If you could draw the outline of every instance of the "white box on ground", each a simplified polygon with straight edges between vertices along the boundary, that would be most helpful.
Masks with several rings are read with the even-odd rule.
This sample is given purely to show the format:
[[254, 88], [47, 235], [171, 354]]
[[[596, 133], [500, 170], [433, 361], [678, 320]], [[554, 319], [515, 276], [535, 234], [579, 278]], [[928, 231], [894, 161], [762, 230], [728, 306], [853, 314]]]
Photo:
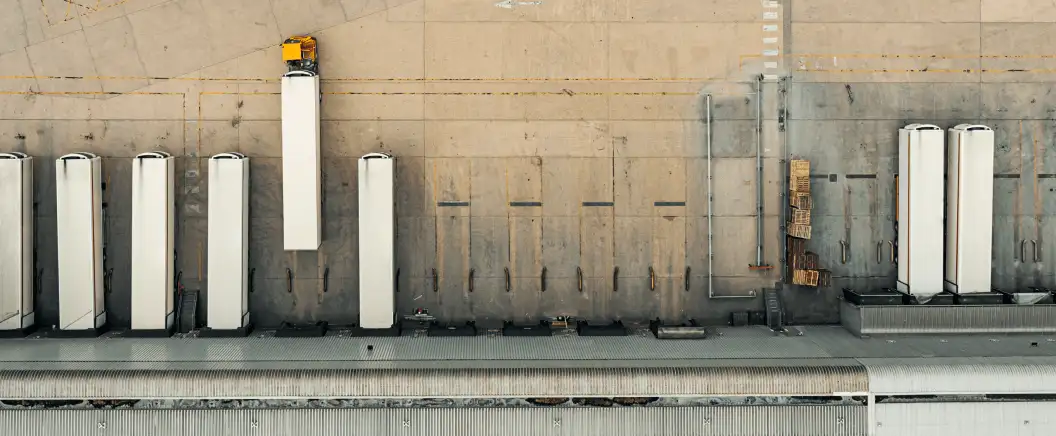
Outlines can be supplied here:
[[56, 218], [57, 224], [59, 292], [59, 329], [64, 330], [89, 330], [101, 327], [106, 324], [103, 257], [101, 159], [92, 153], [81, 152], [64, 155], [56, 161]]
[[160, 152], [138, 154], [133, 161], [132, 172], [132, 233], [131, 248], [132, 260], [131, 329], [136, 330], [166, 330], [172, 327], [174, 319], [174, 183], [174, 160], [168, 153]]
[[34, 250], [34, 218], [33, 159], [24, 153], [0, 153], [0, 198], [5, 199], [0, 204], [0, 291], [0, 330], [22, 330], [30, 327], [35, 323], [34, 300], [35, 269], [33, 256]]
[[393, 327], [395, 319], [395, 168], [396, 160], [391, 156], [379, 153], [371, 153], [358, 160], [359, 216], [359, 307], [360, 327], [367, 329], [381, 329]]
[[994, 181], [994, 130], [984, 125], [961, 124], [949, 130], [947, 148], [947, 186], [945, 283], [947, 290], [962, 294], [991, 292]]
[[283, 76], [281, 83], [281, 100], [283, 191], [283, 238], [285, 250], [317, 250], [321, 243], [321, 196], [320, 153], [320, 98], [319, 77], [310, 72], [296, 71]]
[[898, 231], [898, 290], [926, 301], [943, 290], [943, 252], [944, 248], [943, 233], [944, 229], [943, 214], [944, 197], [945, 133], [939, 126], [921, 124], [911, 124], [899, 130], [898, 213], [897, 217]]
[[234, 330], [246, 327], [249, 321], [248, 290], [249, 173], [249, 158], [239, 153], [221, 153], [209, 159], [207, 260], [207, 327], [217, 330]]

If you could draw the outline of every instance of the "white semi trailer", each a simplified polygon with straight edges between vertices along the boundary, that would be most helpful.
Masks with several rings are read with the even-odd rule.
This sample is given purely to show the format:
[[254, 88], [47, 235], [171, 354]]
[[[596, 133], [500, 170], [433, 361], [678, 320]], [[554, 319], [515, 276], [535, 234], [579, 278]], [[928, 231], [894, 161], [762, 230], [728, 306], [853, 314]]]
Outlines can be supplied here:
[[320, 84], [317, 68], [316, 40], [309, 35], [289, 38], [283, 45], [283, 57], [289, 70], [281, 80], [282, 159], [283, 189], [283, 231], [284, 249], [288, 251], [313, 251], [319, 249], [322, 234], [320, 136]]

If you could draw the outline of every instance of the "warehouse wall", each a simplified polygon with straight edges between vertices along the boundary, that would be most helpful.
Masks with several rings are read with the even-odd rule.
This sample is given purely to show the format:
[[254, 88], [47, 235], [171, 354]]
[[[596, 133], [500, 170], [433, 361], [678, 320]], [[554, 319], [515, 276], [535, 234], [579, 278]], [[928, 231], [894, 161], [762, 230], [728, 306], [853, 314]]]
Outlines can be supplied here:
[[[897, 128], [912, 122], [933, 123], [945, 128], [962, 123], [983, 123], [996, 129], [993, 286], [1007, 289], [1034, 286], [1055, 287], [1056, 238], [1051, 237], [1056, 214], [1056, 162], [1052, 161], [1054, 100], [1051, 94], [1053, 58], [1046, 46], [1056, 35], [1056, 6], [1027, 1], [984, 1], [886, 2], [883, 7], [871, 1], [793, 1], [790, 54], [786, 63], [794, 78], [791, 92], [789, 148], [793, 154], [812, 159], [816, 173], [829, 179], [815, 179], [816, 205], [813, 247], [834, 269], [834, 288], [891, 286], [896, 273], [887, 242], [894, 239], [895, 192], [893, 175], [897, 170]], [[848, 244], [846, 264], [841, 263], [840, 240]], [[814, 296], [834, 301], [836, 294], [822, 291]], [[1038, 254], [1035, 262], [1034, 240]]]
[[[251, 156], [251, 266], [256, 269], [250, 307], [260, 325], [319, 320], [349, 324], [357, 319], [356, 157], [379, 150], [398, 155], [399, 310], [424, 307], [445, 319], [533, 319], [542, 315], [720, 320], [732, 309], [761, 306], [760, 301], [707, 299], [707, 200], [703, 96], [713, 95], [715, 294], [743, 295], [777, 281], [776, 273], [747, 269], [755, 260], [755, 79], [760, 73], [792, 79], [763, 84], [763, 134], [766, 264], [778, 265], [782, 157], [785, 153], [813, 160], [817, 203], [813, 247], [837, 277], [831, 289], [785, 291], [797, 322], [837, 321], [835, 299], [841, 286], [891, 286], [894, 272], [885, 241], [892, 239], [896, 129], [907, 122], [987, 122], [998, 130], [995, 268], [1000, 286], [1053, 285], [1053, 239], [1042, 236], [1056, 210], [1043, 154], [1052, 153], [1047, 42], [1056, 36], [1056, 8], [1022, 0], [1016, 9], [1006, 0], [938, 1], [934, 2], [838, 0], [768, 2], [576, 0], [517, 3], [474, 0], [227, 0], [104, 0], [88, 7], [55, 0], [1, 0], [0, 28], [0, 148], [37, 155], [38, 247], [43, 279], [41, 315], [46, 324], [57, 319], [53, 158], [70, 151], [92, 151], [105, 156], [109, 268], [116, 270], [109, 305], [113, 322], [128, 324], [132, 155], [160, 149], [178, 155], [178, 268], [188, 289], [205, 289], [206, 157], [235, 150]], [[324, 246], [317, 252], [283, 253], [278, 78], [284, 71], [277, 45], [288, 35], [309, 32], [320, 38], [323, 87]], [[847, 264], [840, 263], [840, 239], [847, 243]], [[1030, 240], [1038, 240], [1040, 260], [1034, 263]], [[1017, 259], [1024, 239], [1028, 264]], [[656, 275], [655, 291], [649, 289], [649, 267]], [[577, 267], [583, 272], [583, 292], [578, 291]], [[287, 290], [286, 267], [295, 277]]]

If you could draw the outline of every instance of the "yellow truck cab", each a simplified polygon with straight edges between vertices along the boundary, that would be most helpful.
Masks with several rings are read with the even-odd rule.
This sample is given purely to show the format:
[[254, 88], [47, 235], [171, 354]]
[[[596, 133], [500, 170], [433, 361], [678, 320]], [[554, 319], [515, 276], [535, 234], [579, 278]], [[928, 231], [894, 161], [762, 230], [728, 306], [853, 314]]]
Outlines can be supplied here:
[[282, 45], [282, 53], [283, 59], [286, 63], [290, 72], [299, 71], [318, 74], [317, 40], [311, 36], [303, 35], [301, 36], [293, 36], [287, 39]]

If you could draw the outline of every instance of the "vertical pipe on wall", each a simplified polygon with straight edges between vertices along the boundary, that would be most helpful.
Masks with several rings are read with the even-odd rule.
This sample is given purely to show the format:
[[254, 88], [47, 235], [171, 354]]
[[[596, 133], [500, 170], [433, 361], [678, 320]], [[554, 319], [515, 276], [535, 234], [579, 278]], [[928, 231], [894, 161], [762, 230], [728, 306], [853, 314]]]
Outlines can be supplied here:
[[762, 152], [762, 137], [763, 127], [762, 112], [763, 108], [762, 104], [763, 78], [761, 75], [757, 77], [756, 86], [756, 142], [755, 146], [756, 162], [756, 210], [757, 214], [756, 221], [757, 245], [755, 266], [760, 267], [764, 265], [763, 254], [764, 231], [763, 214], [763, 184], [764, 182]]
[[788, 133], [790, 122], [788, 115], [788, 94], [790, 90], [790, 77], [783, 77], [781, 81], [780, 119], [781, 147], [780, 155], [781, 175], [781, 186], [779, 195], [781, 219], [779, 225], [780, 230], [779, 245], [779, 250], [781, 274], [788, 274], [787, 242], [784, 236], [787, 230], [785, 225], [789, 220], [789, 171], [789, 164], [791, 157], [788, 141]]

